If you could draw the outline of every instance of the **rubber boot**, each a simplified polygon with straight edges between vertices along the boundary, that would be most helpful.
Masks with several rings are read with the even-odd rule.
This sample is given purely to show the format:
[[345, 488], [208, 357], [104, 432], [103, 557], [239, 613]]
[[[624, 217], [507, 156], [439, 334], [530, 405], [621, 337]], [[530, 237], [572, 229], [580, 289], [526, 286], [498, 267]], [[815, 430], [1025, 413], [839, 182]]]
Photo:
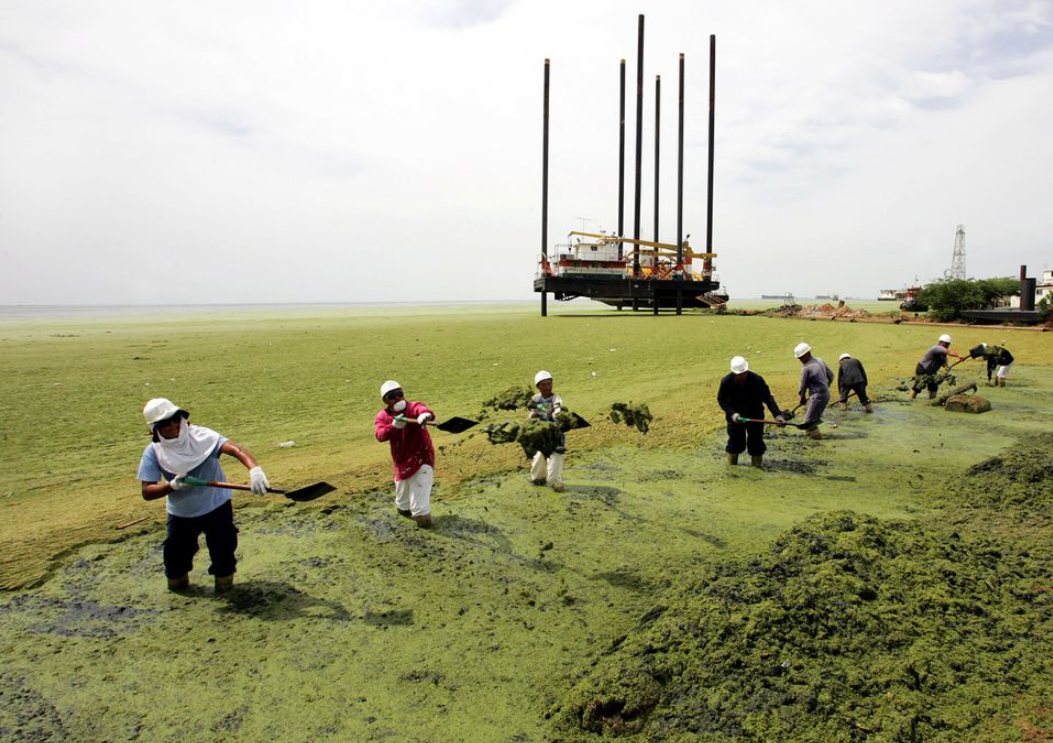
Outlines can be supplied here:
[[848, 411], [848, 406], [847, 402], [840, 402], [839, 404], [840, 410], [844, 411]]
[[531, 481], [534, 486], [545, 486], [548, 482], [544, 479], [535, 479]]
[[226, 593], [232, 589], [234, 584], [234, 574], [226, 576], [219, 576], [215, 577], [214, 586], [215, 584], [215, 592], [218, 594]]
[[932, 391], [930, 390], [928, 394], [928, 395], [930, 399], [934, 399], [938, 396], [936, 391]]
[[818, 428], [813, 428], [806, 431], [806, 434], [809, 438], [817, 440], [822, 438], [822, 435]]
[[408, 518], [412, 518], [412, 514], [410, 510], [397, 509], [398, 514], [403, 517]]
[[187, 589], [190, 583], [188, 574], [177, 578], [167, 578], [168, 588], [171, 591], [179, 591]]
[[565, 487], [562, 482], [558, 483], [554, 483], [551, 487], [554, 492], [561, 493], [565, 491]]
[[864, 407], [866, 413], [871, 414], [874, 412], [873, 407], [871, 403], [866, 403]]
[[911, 401], [915, 400], [919, 391], [920, 390], [914, 389], [912, 389], [910, 393], [910, 399]]
[[727, 461], [728, 465], [738, 465], [738, 454], [727, 453]]
[[431, 528], [432, 524], [432, 518], [430, 514], [423, 514], [413, 517], [418, 527], [426, 529]]
[[1004, 388], [1005, 386], [1005, 378], [998, 378], [997, 381], [998, 386]]
[[755, 455], [751, 456], [751, 465], [758, 469], [764, 469], [763, 464], [763, 455]]

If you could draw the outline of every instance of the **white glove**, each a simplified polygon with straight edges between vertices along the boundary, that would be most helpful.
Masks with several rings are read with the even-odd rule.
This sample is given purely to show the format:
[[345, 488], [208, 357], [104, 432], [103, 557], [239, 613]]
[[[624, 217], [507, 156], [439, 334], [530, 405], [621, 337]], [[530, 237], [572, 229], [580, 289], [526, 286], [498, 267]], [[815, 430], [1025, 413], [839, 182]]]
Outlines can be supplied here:
[[178, 491], [191, 489], [193, 487], [185, 482], [185, 476], [180, 475], [171, 480], [168, 484], [173, 490]]
[[404, 428], [407, 424], [405, 417], [400, 415], [394, 417], [393, 423], [393, 427], [400, 430]]
[[261, 466], [257, 466], [249, 470], [250, 480], [250, 486], [253, 493], [258, 495], [262, 495], [266, 494], [270, 486], [269, 482]]
[[433, 416], [427, 412], [423, 412], [416, 419], [418, 424], [422, 426], [426, 424], [426, 422]]

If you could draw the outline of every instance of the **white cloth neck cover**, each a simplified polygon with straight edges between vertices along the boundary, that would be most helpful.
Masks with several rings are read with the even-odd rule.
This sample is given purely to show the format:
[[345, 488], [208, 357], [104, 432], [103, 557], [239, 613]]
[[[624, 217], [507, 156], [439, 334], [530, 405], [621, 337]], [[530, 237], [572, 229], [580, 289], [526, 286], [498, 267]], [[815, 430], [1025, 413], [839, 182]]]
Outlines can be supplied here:
[[158, 435], [158, 441], [151, 444], [161, 468], [178, 476], [184, 476], [207, 459], [214, 449], [220, 438], [218, 433], [208, 428], [189, 424], [184, 417], [180, 422], [180, 433], [175, 439], [166, 439]]
[[394, 411], [400, 413], [407, 408], [407, 404], [404, 398], [395, 403], [392, 407]]

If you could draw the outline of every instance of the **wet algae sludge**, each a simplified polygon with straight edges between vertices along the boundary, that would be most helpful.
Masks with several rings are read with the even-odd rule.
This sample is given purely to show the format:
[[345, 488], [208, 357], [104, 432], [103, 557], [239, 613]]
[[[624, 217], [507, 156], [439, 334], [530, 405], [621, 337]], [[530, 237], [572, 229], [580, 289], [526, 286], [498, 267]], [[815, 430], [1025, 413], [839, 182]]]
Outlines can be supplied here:
[[589, 740], [596, 734], [653, 740], [850, 741], [973, 740], [1021, 697], [1041, 699], [1051, 691], [1049, 665], [1053, 644], [1039, 630], [1053, 619], [1053, 596], [1041, 586], [1048, 581], [1050, 564], [1003, 540], [971, 538], [929, 523], [879, 520], [845, 511], [817, 515], [780, 537], [765, 554], [702, 568], [684, 582], [665, 604], [656, 606], [632, 633], [615, 641], [593, 671], [553, 711], [567, 740]]

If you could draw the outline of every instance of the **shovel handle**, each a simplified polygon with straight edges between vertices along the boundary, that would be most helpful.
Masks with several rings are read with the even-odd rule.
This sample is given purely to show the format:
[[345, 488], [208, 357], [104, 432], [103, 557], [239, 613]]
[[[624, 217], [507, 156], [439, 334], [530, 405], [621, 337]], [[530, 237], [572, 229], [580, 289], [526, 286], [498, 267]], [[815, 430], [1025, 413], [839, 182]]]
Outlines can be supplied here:
[[[218, 481], [211, 481], [200, 478], [189, 476], [183, 478], [186, 483], [196, 487], [209, 487], [247, 491], [252, 491], [251, 487], [247, 485]], [[273, 488], [268, 488], [267, 492], [282, 494], [287, 494], [285, 490]]]

